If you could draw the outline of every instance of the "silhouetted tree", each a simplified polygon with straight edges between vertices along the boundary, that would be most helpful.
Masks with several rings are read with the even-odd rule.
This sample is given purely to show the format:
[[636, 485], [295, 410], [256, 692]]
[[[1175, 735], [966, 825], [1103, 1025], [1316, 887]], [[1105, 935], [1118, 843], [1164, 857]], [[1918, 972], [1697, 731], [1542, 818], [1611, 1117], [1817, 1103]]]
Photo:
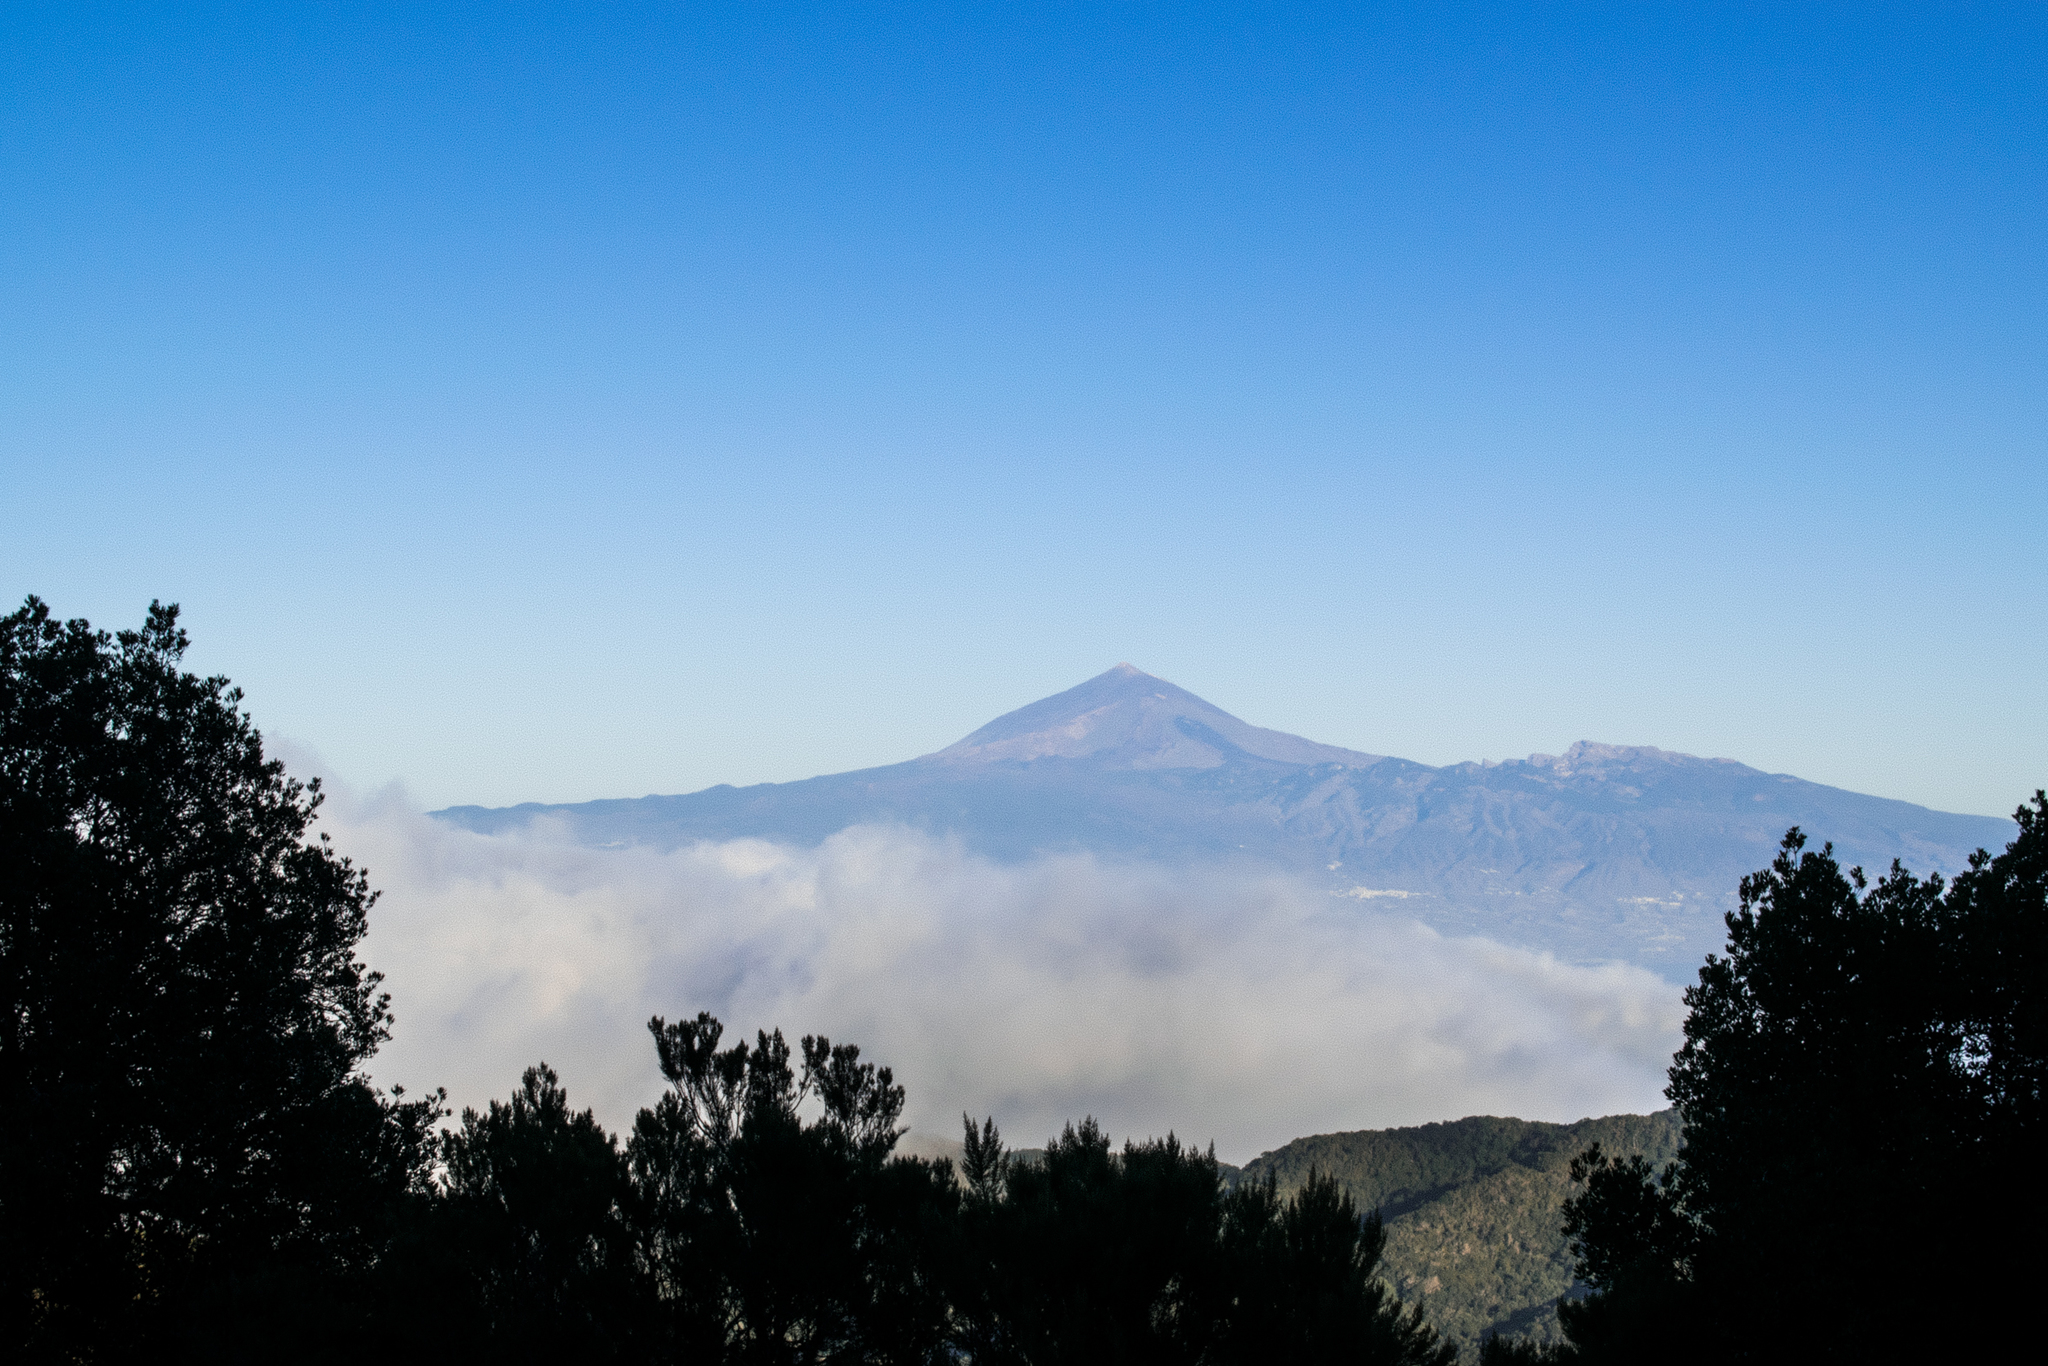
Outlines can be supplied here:
[[[0, 1144], [0, 1284], [9, 1340], [32, 1356], [114, 1355], [186, 1330], [203, 1335], [213, 1356], [235, 1355], [277, 1321], [303, 1336], [306, 1311], [372, 1261], [408, 1193], [420, 1189], [437, 1101], [401, 1102], [377, 1094], [360, 1073], [391, 1024], [378, 981], [354, 956], [373, 897], [363, 873], [308, 833], [321, 797], [270, 760], [229, 682], [180, 671], [187, 640], [174, 608], [153, 604], [143, 628], [110, 636], [82, 621], [59, 622], [33, 597], [0, 622]], [[347, 1320], [330, 1318], [325, 1343], [346, 1337]]]
[[997, 1362], [1014, 1359], [1008, 1322], [1001, 1313], [1008, 1289], [1000, 1259], [1005, 1250], [1007, 1215], [1004, 1205], [1013, 1161], [991, 1116], [978, 1126], [963, 1112], [964, 1143], [960, 1178], [962, 1189], [957, 1240], [945, 1253], [946, 1289], [951, 1310], [952, 1342], [970, 1363]]
[[1555, 1345], [1540, 1343], [1527, 1339], [1491, 1333], [1481, 1341], [1478, 1357], [1479, 1366], [1543, 1366], [1577, 1359], [1575, 1351], [1567, 1345]]
[[1991, 1315], [1968, 1315], [1931, 1296], [1901, 1293], [1900, 1262], [1968, 1269], [1977, 1303], [2016, 1304], [2034, 1278], [2031, 1259], [2005, 1256], [2013, 1230], [2037, 1227], [2045, 1209], [2038, 1183], [2014, 1177], [2030, 1169], [2041, 1151], [2048, 970], [2048, 796], [2018, 810], [2019, 837], [1996, 859], [1980, 851], [1954, 883], [1912, 877], [1898, 863], [1875, 885], [1790, 831], [1773, 866], [1743, 881], [1725, 956], [1710, 956], [1686, 997], [1690, 1013], [1667, 1091], [1685, 1120], [1681, 1158], [1663, 1175], [1590, 1152], [1573, 1169], [1586, 1187], [1566, 1208], [1580, 1273], [1599, 1293], [1559, 1310], [1569, 1337], [1587, 1360], [1808, 1356], [1873, 1359], [1989, 1350], [2004, 1327]]
[[[1066, 1127], [1035, 1162], [1009, 1162], [987, 1151], [993, 1124], [978, 1134], [968, 1126], [980, 1188], [970, 1200], [975, 1267], [989, 1278], [969, 1300], [977, 1320], [964, 1326], [964, 1336], [977, 1350], [976, 1361], [1048, 1363], [1075, 1361], [1192, 1360], [1187, 1341], [1207, 1331], [1196, 1319], [1213, 1307], [1218, 1262], [1215, 1233], [1220, 1197], [1215, 1159], [1186, 1148], [1172, 1137], [1115, 1152], [1093, 1118]], [[992, 1173], [1007, 1166], [1003, 1191], [995, 1198]]]
[[400, 1280], [391, 1301], [406, 1308], [406, 1317], [503, 1359], [617, 1358], [629, 1352], [645, 1314], [643, 1283], [635, 1263], [626, 1207], [629, 1198], [625, 1157], [591, 1111], [573, 1111], [554, 1071], [544, 1063], [526, 1070], [509, 1102], [491, 1101], [482, 1114], [470, 1108], [441, 1142], [441, 1197], [423, 1225], [391, 1258], [390, 1272]]
[[[936, 1265], [955, 1224], [959, 1198], [951, 1165], [892, 1157], [904, 1096], [888, 1069], [859, 1062], [859, 1048], [808, 1035], [802, 1040], [800, 1073], [779, 1030], [720, 1050], [721, 1023], [702, 1013], [693, 1021], [650, 1021], [668, 1091], [638, 1118], [627, 1151], [636, 1193], [641, 1255], [662, 1299], [661, 1333], [672, 1349], [735, 1362], [934, 1361], [944, 1353], [947, 1306]], [[814, 1097], [824, 1113], [806, 1124], [798, 1108]]]
[[1223, 1238], [1229, 1299], [1214, 1360], [1244, 1363], [1278, 1360], [1312, 1363], [1397, 1363], [1401, 1366], [1450, 1366], [1457, 1354], [1426, 1322], [1420, 1302], [1406, 1312], [1377, 1272], [1386, 1239], [1378, 1211], [1361, 1217], [1351, 1197], [1334, 1179], [1312, 1170], [1304, 1187], [1282, 1202], [1270, 1173], [1265, 1182], [1241, 1184], [1224, 1202]]
[[1489, 1340], [1490, 1360], [1506, 1363], [1521, 1361], [1632, 1360], [1660, 1347], [1664, 1357], [1685, 1362], [1713, 1355], [1725, 1343], [1713, 1326], [1693, 1322], [1700, 1303], [1691, 1273], [1702, 1230], [1685, 1209], [1678, 1188], [1679, 1164], [1657, 1173], [1639, 1153], [1618, 1161], [1595, 1145], [1572, 1161], [1570, 1174], [1583, 1190], [1565, 1204], [1565, 1230], [1578, 1278], [1593, 1297], [1561, 1300], [1557, 1310], [1569, 1342], [1546, 1347]]
[[1420, 1308], [1405, 1312], [1376, 1273], [1384, 1238], [1378, 1215], [1362, 1217], [1348, 1195], [1321, 1174], [1284, 1201], [1271, 1180], [1224, 1192], [1214, 1156], [1183, 1146], [1176, 1138], [1128, 1143], [1117, 1153], [1092, 1118], [1064, 1130], [1034, 1163], [1007, 1162], [992, 1123], [967, 1127], [967, 1267], [986, 1280], [972, 1294], [956, 1295], [963, 1351], [976, 1363], [1141, 1362], [1178, 1363], [1336, 1362], [1447, 1366], [1456, 1356], [1422, 1320]]

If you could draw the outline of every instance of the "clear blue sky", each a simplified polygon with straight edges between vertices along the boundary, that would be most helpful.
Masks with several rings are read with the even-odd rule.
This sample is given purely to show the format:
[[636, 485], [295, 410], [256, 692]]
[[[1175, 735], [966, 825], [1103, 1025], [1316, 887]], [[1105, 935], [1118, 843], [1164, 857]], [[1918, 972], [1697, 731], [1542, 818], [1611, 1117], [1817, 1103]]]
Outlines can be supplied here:
[[153, 596], [184, 604], [199, 666], [235, 676], [265, 731], [313, 747], [353, 783], [404, 779], [423, 803], [567, 800], [789, 778], [895, 760], [942, 746], [994, 715], [1129, 659], [1256, 723], [1434, 763], [1558, 750], [1578, 738], [1662, 745], [1960, 811], [2005, 812], [2048, 777], [2048, 6], [1203, 7], [1160, 4], [1059, 8], [8, 6], [0, 15], [0, 589], [109, 625], [133, 624]]

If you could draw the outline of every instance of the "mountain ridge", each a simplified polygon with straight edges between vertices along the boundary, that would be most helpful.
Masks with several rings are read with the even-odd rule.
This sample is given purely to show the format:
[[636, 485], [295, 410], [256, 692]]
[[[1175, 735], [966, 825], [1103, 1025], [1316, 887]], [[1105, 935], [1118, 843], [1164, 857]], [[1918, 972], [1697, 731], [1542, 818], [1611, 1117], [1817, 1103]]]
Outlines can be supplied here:
[[892, 765], [784, 783], [572, 804], [445, 808], [435, 817], [479, 833], [501, 833], [543, 818], [583, 844], [675, 847], [701, 840], [760, 838], [811, 846], [852, 825], [890, 824], [961, 840], [975, 854], [1009, 862], [1049, 853], [1282, 869], [1331, 894], [1389, 905], [1448, 934], [1477, 934], [1554, 953], [1571, 961], [1628, 961], [1681, 977], [1716, 947], [1740, 877], [1768, 863], [1789, 825], [1834, 845], [1844, 863], [1884, 869], [1895, 856], [1919, 873], [1960, 871], [1975, 847], [2001, 848], [2013, 831], [2010, 821], [1948, 813], [1663, 749], [1579, 741], [1561, 754], [1439, 767], [1327, 745], [1247, 724], [1187, 691], [1126, 664], [999, 717], [942, 750]]

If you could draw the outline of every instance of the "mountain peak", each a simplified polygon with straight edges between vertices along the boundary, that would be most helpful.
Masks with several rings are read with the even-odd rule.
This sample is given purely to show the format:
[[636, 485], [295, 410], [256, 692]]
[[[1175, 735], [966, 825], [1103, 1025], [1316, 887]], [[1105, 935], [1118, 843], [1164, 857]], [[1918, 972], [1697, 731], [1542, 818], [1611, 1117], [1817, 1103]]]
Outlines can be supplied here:
[[1126, 664], [996, 719], [943, 751], [899, 764], [793, 782], [564, 807], [456, 808], [436, 814], [465, 828], [489, 834], [548, 816], [597, 847], [750, 838], [815, 844], [857, 825], [903, 826], [958, 837], [972, 852], [1009, 861], [1057, 851], [1272, 867], [1380, 911], [1418, 917], [1445, 935], [1480, 935], [1547, 949], [1573, 961], [1625, 960], [1663, 972], [1722, 946], [1722, 917], [1741, 878], [1768, 860], [1788, 825], [1825, 832], [1844, 862], [1883, 867], [1896, 855], [1918, 869], [1951, 873], [1966, 866], [1971, 848], [2002, 846], [2013, 834], [2011, 822], [1942, 813], [1759, 772], [1727, 759], [1697, 759], [1648, 747], [1577, 742], [1560, 755], [1437, 768], [1367, 755], [1248, 725], [1182, 688]]
[[1249, 725], [1188, 691], [1124, 662], [1096, 677], [1000, 717], [929, 758], [944, 763], [1028, 762], [1047, 758], [1088, 759], [1110, 767], [1135, 769], [1210, 768], [1247, 757], [1294, 765], [1334, 763], [1357, 767], [1377, 761], [1376, 757]]
[[1548, 770], [1558, 778], [1574, 777], [1602, 779], [1629, 771], [1640, 772], [1684, 766], [1696, 768], [1702, 765], [1744, 767], [1728, 759], [1706, 759], [1649, 746], [1620, 745], [1581, 740], [1570, 746], [1562, 755], [1532, 754], [1523, 762], [1531, 768]]

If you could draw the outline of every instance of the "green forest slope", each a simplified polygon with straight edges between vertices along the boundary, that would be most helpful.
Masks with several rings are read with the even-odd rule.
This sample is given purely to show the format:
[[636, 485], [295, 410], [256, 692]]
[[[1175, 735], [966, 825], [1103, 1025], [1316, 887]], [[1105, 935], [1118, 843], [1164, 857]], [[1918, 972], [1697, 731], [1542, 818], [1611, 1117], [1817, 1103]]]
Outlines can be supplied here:
[[1405, 1299], [1423, 1298], [1431, 1323], [1470, 1355], [1485, 1334], [1495, 1329], [1550, 1341], [1559, 1337], [1554, 1304], [1572, 1286], [1570, 1259], [1561, 1230], [1563, 1201], [1571, 1194], [1570, 1159], [1595, 1142], [1613, 1154], [1642, 1153], [1661, 1168], [1678, 1150], [1679, 1124], [1674, 1110], [1646, 1116], [1618, 1115], [1563, 1125], [1485, 1116], [1400, 1129], [1329, 1134], [1298, 1139], [1245, 1165], [1246, 1180], [1273, 1175], [1283, 1195], [1300, 1188], [1313, 1168], [1335, 1176], [1364, 1208], [1381, 1208], [1388, 1236], [1383, 1270]]

